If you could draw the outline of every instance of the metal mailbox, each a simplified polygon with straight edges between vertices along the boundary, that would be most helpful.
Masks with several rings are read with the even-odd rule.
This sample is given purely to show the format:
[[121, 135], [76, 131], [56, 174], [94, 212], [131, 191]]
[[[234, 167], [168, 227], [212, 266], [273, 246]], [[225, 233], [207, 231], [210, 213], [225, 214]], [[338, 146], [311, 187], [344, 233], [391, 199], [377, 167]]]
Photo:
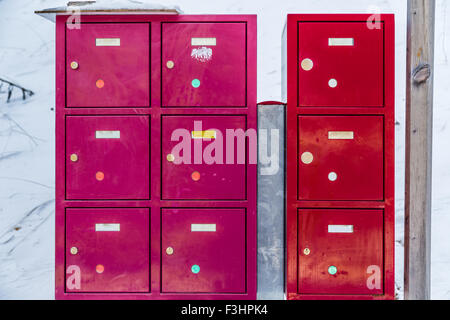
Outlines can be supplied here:
[[288, 300], [341, 299], [379, 300], [395, 298], [394, 249], [395, 210], [394, 206], [395, 184], [395, 53], [394, 14], [289, 14], [283, 36], [284, 65], [282, 69], [284, 73], [282, 87], [287, 98], [286, 135], [286, 293]]
[[[239, 131], [244, 134], [246, 127], [246, 116], [164, 116], [162, 122], [162, 199], [232, 200], [237, 200], [246, 198], [246, 162], [247, 148], [245, 142], [239, 146], [238, 141], [234, 138], [233, 147], [229, 150], [226, 146], [226, 136], [227, 130]], [[185, 155], [176, 147], [184, 139], [189, 139], [190, 155]], [[233, 152], [231, 159], [227, 152]], [[175, 130], [181, 130], [180, 135]], [[216, 147], [216, 151], [211, 151]]]
[[366, 22], [298, 22], [298, 28], [299, 58], [298, 62], [299, 78], [298, 82], [299, 106], [304, 107], [383, 107], [383, 42], [384, 36], [383, 23], [379, 28], [369, 29]]
[[244, 209], [162, 209], [162, 292], [193, 293], [244, 293], [246, 289], [245, 283], [246, 255], [246, 246], [245, 231], [246, 215]]
[[298, 177], [299, 181], [298, 196], [299, 200], [383, 200], [383, 171], [384, 167], [383, 138], [384, 117], [378, 116], [299, 116], [299, 164]]
[[246, 92], [246, 24], [241, 22], [217, 22], [213, 23], [162, 23], [162, 106], [167, 107], [247, 107]]
[[67, 199], [149, 199], [150, 188], [149, 137], [149, 116], [66, 116], [66, 195]]
[[[66, 269], [66, 291], [71, 292], [116, 292], [120, 293], [149, 292], [150, 288], [149, 276], [150, 272], [149, 254], [149, 236], [150, 218], [148, 209], [90, 208], [67, 208], [66, 213], [66, 247], [65, 251]], [[70, 272], [77, 269], [78, 274]]]
[[150, 101], [150, 80], [149, 23], [129, 24], [105, 23], [93, 24], [83, 24], [81, 28], [72, 30], [68, 29], [66, 39], [67, 52], [66, 63], [66, 75], [67, 107], [149, 107]]
[[245, 300], [256, 299], [257, 283], [257, 169], [256, 42], [256, 15], [182, 15], [176, 10], [134, 9], [93, 9], [90, 3], [77, 8], [77, 14], [53, 8], [43, 12], [56, 22], [56, 160], [55, 299], [126, 299], [141, 300], [190, 299]]
[[[298, 211], [298, 223], [299, 237], [298, 241], [299, 255], [298, 286], [300, 294], [382, 294], [383, 244], [383, 210], [357, 210], [303, 209]], [[377, 275], [372, 271], [378, 271]]]

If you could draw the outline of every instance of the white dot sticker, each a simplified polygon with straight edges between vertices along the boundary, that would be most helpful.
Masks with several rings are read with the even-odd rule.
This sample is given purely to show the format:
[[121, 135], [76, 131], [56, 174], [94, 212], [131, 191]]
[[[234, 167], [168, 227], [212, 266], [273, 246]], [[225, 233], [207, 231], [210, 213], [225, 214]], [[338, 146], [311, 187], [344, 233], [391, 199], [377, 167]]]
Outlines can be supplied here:
[[337, 80], [335, 79], [330, 79], [328, 83], [329, 87], [334, 88], [336, 88], [338, 84]]
[[337, 180], [337, 174], [334, 172], [330, 172], [328, 176], [328, 179], [333, 182]]

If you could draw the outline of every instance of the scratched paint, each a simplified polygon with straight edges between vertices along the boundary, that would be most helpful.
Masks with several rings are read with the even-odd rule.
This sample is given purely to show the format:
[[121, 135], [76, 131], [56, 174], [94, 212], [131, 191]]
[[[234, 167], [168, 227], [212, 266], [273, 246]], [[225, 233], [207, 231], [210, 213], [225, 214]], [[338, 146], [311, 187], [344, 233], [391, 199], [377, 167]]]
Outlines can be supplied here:
[[213, 52], [211, 48], [205, 47], [199, 47], [201, 48], [196, 48], [192, 49], [191, 57], [196, 60], [200, 62], [207, 62], [211, 60], [212, 58]]

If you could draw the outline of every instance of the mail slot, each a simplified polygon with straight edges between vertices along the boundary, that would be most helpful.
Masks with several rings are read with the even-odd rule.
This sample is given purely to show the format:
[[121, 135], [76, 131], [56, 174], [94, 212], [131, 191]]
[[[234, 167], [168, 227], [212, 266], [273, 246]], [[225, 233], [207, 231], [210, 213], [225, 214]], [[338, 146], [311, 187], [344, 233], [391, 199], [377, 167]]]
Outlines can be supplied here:
[[193, 23], [162, 23], [162, 106], [167, 107], [243, 107], [247, 106], [246, 92], [246, 23], [236, 22]]
[[162, 116], [162, 199], [231, 200], [246, 199], [246, 175], [247, 139], [245, 135], [246, 127], [246, 116]]
[[147, 23], [82, 23], [80, 29], [66, 29], [66, 91], [67, 107], [150, 107], [150, 60], [149, 56], [150, 44], [149, 31], [151, 26]]
[[191, 209], [162, 209], [161, 249], [162, 253], [162, 292], [167, 293], [244, 293], [246, 289], [246, 235], [245, 231], [246, 219], [245, 209], [217, 209], [193, 208]]
[[66, 199], [149, 199], [150, 180], [149, 149], [149, 116], [66, 116]]
[[383, 274], [383, 210], [334, 209], [300, 209], [298, 213], [298, 246], [299, 250], [298, 281], [298, 289], [300, 294], [353, 294], [372, 295], [383, 294], [384, 283]]
[[112, 292], [121, 293], [150, 292], [149, 277], [149, 225], [149, 209], [143, 208], [130, 209], [126, 208], [67, 208], [66, 213], [66, 247], [65, 251], [66, 271], [66, 292]]
[[383, 139], [384, 121], [382, 116], [299, 116], [298, 120], [299, 126], [298, 196], [299, 200], [383, 200], [384, 166]]
[[384, 49], [383, 45], [384, 37], [384, 25], [380, 23], [380, 28], [369, 29], [367, 21], [356, 22], [298, 22], [298, 85], [299, 99], [298, 103], [300, 107], [384, 107], [384, 102]]

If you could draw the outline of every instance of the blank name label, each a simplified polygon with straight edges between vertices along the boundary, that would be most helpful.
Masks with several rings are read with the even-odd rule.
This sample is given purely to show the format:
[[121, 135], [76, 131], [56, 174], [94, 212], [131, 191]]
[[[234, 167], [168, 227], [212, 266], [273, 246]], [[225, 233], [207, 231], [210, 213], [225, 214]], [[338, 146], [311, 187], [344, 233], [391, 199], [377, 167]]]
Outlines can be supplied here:
[[354, 39], [352, 38], [329, 38], [328, 41], [329, 46], [354, 46]]
[[191, 46], [216, 46], [216, 38], [191, 38]]
[[120, 46], [121, 44], [120, 38], [96, 38], [96, 46]]
[[353, 140], [354, 138], [354, 132], [352, 131], [332, 131], [328, 132], [328, 139], [331, 140]]
[[354, 231], [353, 225], [328, 225], [328, 233], [353, 233]]
[[120, 131], [96, 131], [96, 139], [120, 139]]
[[96, 224], [95, 227], [95, 231], [98, 232], [116, 232], [120, 231], [120, 224]]
[[191, 232], [216, 232], [216, 224], [191, 224]]

